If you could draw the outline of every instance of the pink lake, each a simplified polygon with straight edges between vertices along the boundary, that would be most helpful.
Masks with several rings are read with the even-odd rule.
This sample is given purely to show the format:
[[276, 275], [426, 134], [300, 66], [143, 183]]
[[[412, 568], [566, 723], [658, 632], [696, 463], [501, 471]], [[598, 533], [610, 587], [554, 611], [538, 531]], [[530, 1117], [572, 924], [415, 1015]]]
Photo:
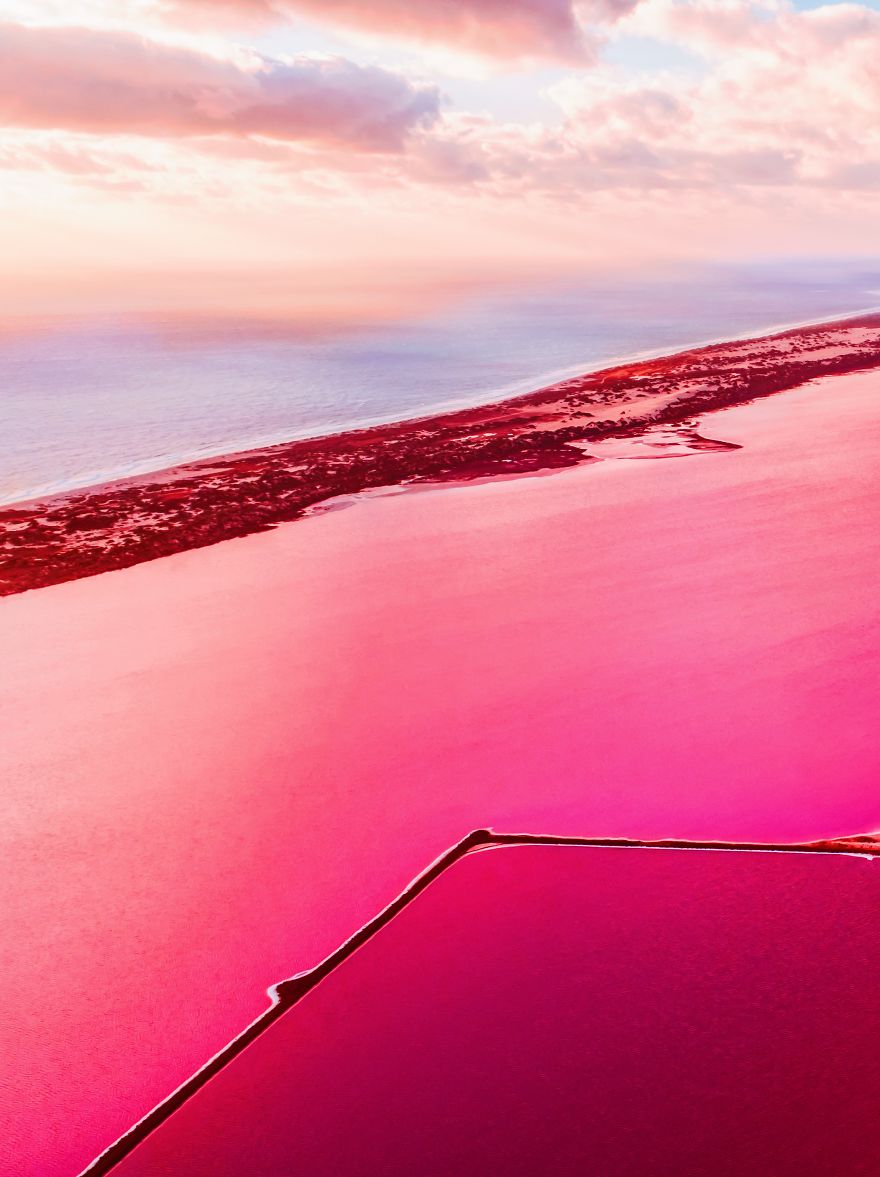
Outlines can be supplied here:
[[474, 826], [588, 835], [792, 840], [872, 830], [880, 826], [876, 708], [880, 666], [877, 590], [880, 568], [880, 376], [839, 378], [703, 419], [701, 432], [745, 448], [656, 461], [608, 460], [546, 477], [375, 498], [261, 535], [0, 602], [0, 681], [4, 944], [0, 983], [4, 1172], [23, 1177], [72, 1176], [265, 1007], [267, 985], [316, 962], [380, 908], [436, 855]]
[[875, 862], [768, 854], [529, 847], [481, 852], [458, 863], [208, 1084], [113, 1171], [119, 1177], [475, 1177], [702, 1175], [714, 1177], [873, 1177], [878, 1167], [872, 1142], [880, 1109], [880, 1069], [869, 1048], [880, 1027], [875, 979], [880, 967], [880, 943], [875, 933], [880, 877]]

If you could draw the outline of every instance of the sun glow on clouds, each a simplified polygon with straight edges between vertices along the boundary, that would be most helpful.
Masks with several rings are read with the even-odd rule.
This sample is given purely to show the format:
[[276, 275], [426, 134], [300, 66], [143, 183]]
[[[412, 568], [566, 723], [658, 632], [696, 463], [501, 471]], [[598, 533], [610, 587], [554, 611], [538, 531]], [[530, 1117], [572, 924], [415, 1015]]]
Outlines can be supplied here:
[[847, 2], [797, 10], [784, 0], [357, 0], [0, 0], [0, 169], [3, 173], [1, 244], [17, 286], [1, 292], [5, 312], [24, 300], [75, 305], [87, 288], [99, 302], [209, 302], [210, 273], [251, 275], [225, 296], [244, 305], [285, 274], [292, 299], [329, 286], [320, 275], [347, 273], [359, 292], [381, 283], [443, 285], [456, 270], [491, 279], [539, 265], [782, 250], [871, 250], [878, 245], [872, 212], [880, 184], [880, 12]]

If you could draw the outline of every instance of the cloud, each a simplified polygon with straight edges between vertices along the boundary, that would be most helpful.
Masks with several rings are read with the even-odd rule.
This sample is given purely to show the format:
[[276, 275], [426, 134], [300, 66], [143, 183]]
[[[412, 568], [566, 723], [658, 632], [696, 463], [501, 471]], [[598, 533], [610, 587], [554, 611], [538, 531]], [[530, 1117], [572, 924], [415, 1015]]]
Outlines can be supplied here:
[[[552, 124], [503, 123], [487, 115], [443, 110], [437, 90], [391, 72], [338, 59], [271, 60], [249, 51], [231, 61], [114, 31], [0, 26], [0, 121], [24, 128], [55, 128], [102, 136], [145, 136], [188, 145], [154, 180], [165, 191], [179, 173], [179, 187], [205, 193], [202, 157], [217, 161], [212, 175], [230, 195], [265, 183], [267, 192], [325, 200], [358, 200], [381, 190], [447, 192], [455, 199], [548, 200], [574, 208], [599, 192], [639, 195], [683, 192], [747, 195], [772, 190], [867, 192], [880, 186], [880, 13], [849, 3], [798, 12], [780, 0], [645, 0], [621, 24], [624, 31], [684, 46], [701, 60], [699, 69], [650, 73], [606, 65], [579, 71], [548, 90], [562, 117]], [[76, 173], [79, 160], [57, 153], [57, 170]], [[250, 161], [246, 180], [233, 161]]]
[[487, 118], [452, 116], [413, 143], [419, 173], [438, 183], [473, 183], [501, 195], [520, 197], [530, 192], [572, 200], [580, 193], [605, 189], [636, 191], [696, 189], [729, 191], [775, 187], [863, 189], [878, 185], [880, 174], [880, 12], [845, 3], [801, 12], [776, 4], [756, 4], [741, 0], [645, 0], [626, 27], [685, 46], [704, 60], [699, 71], [634, 74], [608, 65], [575, 75], [552, 87], [549, 93], [564, 114], [559, 126], [500, 125]]
[[397, 39], [407, 39], [509, 62], [549, 61], [579, 63], [592, 56], [592, 39], [586, 26], [609, 24], [631, 9], [638, 0], [162, 0], [168, 9], [192, 20], [207, 17], [244, 20], [280, 20], [299, 15], [326, 24], [333, 24]]
[[71, 27], [35, 27], [0, 22], [0, 124], [17, 127], [57, 129], [103, 134], [126, 134], [167, 138], [212, 135], [243, 137], [257, 135], [283, 141], [338, 145], [358, 151], [401, 152], [411, 131], [430, 126], [438, 118], [440, 95], [434, 87], [416, 84], [398, 74], [373, 66], [360, 66], [342, 58], [275, 60], [251, 52], [233, 61], [150, 40], [126, 32]]

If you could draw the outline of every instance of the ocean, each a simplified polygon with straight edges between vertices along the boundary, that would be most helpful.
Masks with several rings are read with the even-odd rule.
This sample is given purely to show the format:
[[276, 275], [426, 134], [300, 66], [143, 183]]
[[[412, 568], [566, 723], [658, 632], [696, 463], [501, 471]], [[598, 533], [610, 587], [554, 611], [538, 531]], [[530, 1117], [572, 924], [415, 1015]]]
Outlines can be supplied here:
[[421, 317], [307, 339], [292, 328], [215, 330], [174, 318], [105, 317], [23, 324], [7, 321], [0, 336], [0, 504], [163, 468], [185, 460], [483, 401], [538, 387], [552, 378], [646, 351], [669, 351], [697, 343], [863, 309], [880, 302], [880, 264], [848, 260], [678, 268], [674, 272], [545, 281], [525, 287], [472, 294]]

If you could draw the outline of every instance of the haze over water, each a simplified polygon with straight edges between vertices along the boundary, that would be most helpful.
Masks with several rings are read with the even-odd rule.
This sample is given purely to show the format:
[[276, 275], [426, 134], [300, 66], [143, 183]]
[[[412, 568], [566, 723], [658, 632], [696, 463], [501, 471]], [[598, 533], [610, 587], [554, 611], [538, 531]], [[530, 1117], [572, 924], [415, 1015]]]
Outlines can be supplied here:
[[789, 264], [691, 267], [613, 277], [606, 274], [460, 296], [429, 315], [318, 334], [279, 322], [255, 326], [186, 319], [111, 318], [45, 321], [22, 332], [11, 319], [0, 337], [0, 432], [0, 503], [168, 466], [185, 458], [228, 452], [298, 436], [337, 431], [361, 423], [393, 420], [450, 405], [495, 399], [498, 395], [535, 388], [558, 372], [598, 366], [622, 356], [654, 350], [674, 350], [698, 342], [861, 309], [880, 301], [880, 268], [861, 263], [802, 262]]

